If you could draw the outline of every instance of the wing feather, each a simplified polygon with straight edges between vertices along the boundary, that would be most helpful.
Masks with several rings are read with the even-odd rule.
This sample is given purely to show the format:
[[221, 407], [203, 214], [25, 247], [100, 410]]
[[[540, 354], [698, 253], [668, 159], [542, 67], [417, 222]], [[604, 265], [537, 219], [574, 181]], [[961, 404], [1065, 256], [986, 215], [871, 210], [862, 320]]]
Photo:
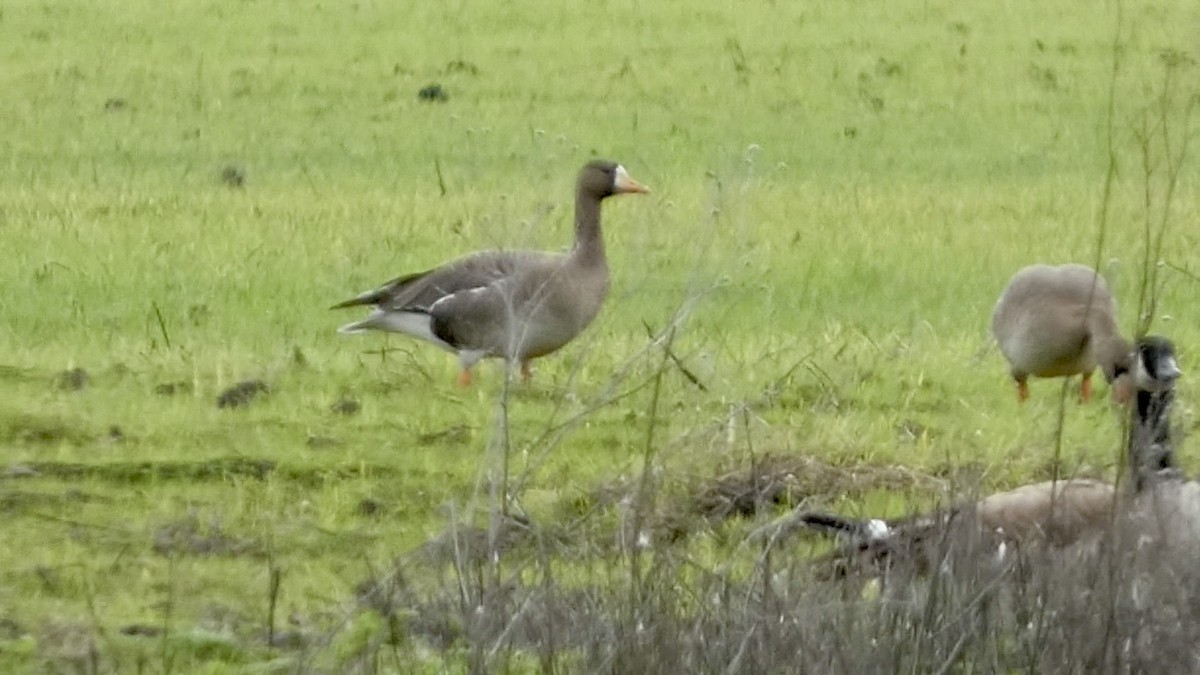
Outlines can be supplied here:
[[486, 286], [517, 273], [520, 269], [541, 264], [558, 255], [532, 251], [487, 251], [466, 256], [429, 270], [400, 276], [379, 287], [337, 304], [332, 309], [359, 306], [375, 306], [384, 311], [429, 311], [436, 302], [460, 292]]

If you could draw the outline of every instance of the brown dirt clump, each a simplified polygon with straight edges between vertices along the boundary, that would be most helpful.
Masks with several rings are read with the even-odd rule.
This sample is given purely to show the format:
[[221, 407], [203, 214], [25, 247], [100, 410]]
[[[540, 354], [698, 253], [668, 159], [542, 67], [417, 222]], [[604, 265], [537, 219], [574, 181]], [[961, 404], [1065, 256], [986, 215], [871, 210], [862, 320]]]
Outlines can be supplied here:
[[65, 391], [81, 391], [89, 386], [91, 378], [88, 372], [82, 368], [73, 368], [59, 373], [55, 378], [55, 384], [58, 389]]
[[858, 494], [881, 489], [900, 490], [916, 488], [933, 489], [941, 486], [941, 482], [934, 478], [900, 466], [872, 466], [838, 467], [805, 455], [768, 455], [755, 460], [750, 467], [735, 470], [711, 478], [695, 497], [694, 510], [710, 520], [754, 515], [766, 509], [793, 505], [805, 499]]
[[175, 382], [167, 382], [156, 385], [153, 390], [156, 395], [163, 396], [170, 396], [191, 393], [192, 389], [191, 383], [184, 381], [177, 381]]
[[227, 389], [217, 397], [217, 408], [234, 408], [247, 406], [260, 395], [269, 393], [269, 388], [263, 381], [255, 379], [241, 382]]
[[227, 186], [233, 188], [244, 188], [246, 181], [246, 171], [244, 167], [240, 165], [231, 163], [222, 167], [220, 174], [220, 180]]
[[358, 400], [351, 396], [344, 395], [331, 405], [331, 412], [344, 416], [351, 416], [360, 412], [361, 406]]

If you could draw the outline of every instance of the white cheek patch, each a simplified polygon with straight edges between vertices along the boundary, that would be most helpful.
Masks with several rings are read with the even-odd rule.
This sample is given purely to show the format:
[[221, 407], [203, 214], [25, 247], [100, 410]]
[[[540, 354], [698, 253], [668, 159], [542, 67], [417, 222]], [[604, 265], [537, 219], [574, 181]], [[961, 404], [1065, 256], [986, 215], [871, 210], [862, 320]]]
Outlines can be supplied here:
[[1135, 359], [1134, 372], [1134, 377], [1137, 388], [1144, 390], [1149, 383], [1150, 379], [1145, 369], [1143, 359], [1140, 352]]
[[1181, 374], [1176, 361], [1173, 357], [1169, 356], [1164, 357], [1156, 364], [1154, 372], [1148, 371], [1144, 357], [1139, 355], [1136, 362], [1135, 379], [1138, 388], [1144, 391], [1158, 391], [1168, 389]]

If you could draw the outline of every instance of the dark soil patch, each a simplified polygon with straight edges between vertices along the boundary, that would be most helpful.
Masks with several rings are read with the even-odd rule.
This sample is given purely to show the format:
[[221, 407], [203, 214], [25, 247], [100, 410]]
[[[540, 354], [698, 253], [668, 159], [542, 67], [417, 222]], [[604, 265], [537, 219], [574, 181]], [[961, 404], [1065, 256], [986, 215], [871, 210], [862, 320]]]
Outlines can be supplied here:
[[130, 624], [120, 627], [119, 632], [123, 635], [138, 637], [159, 637], [162, 633], [162, 627], [145, 624]]
[[154, 387], [153, 391], [156, 395], [165, 396], [172, 396], [180, 394], [188, 394], [192, 392], [193, 388], [191, 382], [181, 381], [174, 382], [160, 383]]
[[55, 387], [64, 391], [80, 391], [86, 388], [90, 384], [91, 378], [87, 371], [82, 368], [73, 368], [59, 373], [55, 378]]
[[217, 408], [234, 408], [246, 406], [261, 394], [269, 394], [269, 388], [263, 381], [255, 379], [241, 382], [226, 390], [217, 397]]
[[446, 102], [449, 98], [448, 92], [439, 84], [432, 83], [420, 89], [418, 93], [418, 99], [425, 102]]
[[364, 498], [359, 503], [357, 507], [357, 511], [359, 515], [367, 517], [377, 517], [383, 515], [386, 511], [386, 506], [381, 502], [372, 498]]
[[331, 411], [336, 414], [346, 416], [351, 416], [360, 412], [361, 407], [359, 402], [354, 398], [345, 394], [335, 402], [331, 407]]
[[244, 187], [246, 180], [246, 172], [244, 167], [236, 164], [228, 164], [221, 168], [220, 177], [221, 182], [232, 188], [240, 188]]

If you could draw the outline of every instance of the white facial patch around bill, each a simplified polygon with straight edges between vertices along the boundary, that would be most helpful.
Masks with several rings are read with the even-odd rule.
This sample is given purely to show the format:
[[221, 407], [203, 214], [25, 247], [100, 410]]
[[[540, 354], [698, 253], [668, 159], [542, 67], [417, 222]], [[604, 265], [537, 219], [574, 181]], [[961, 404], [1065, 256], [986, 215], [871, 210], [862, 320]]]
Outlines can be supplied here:
[[625, 168], [622, 165], [618, 164], [614, 172], [613, 191], [620, 191], [630, 184], [632, 180]]

